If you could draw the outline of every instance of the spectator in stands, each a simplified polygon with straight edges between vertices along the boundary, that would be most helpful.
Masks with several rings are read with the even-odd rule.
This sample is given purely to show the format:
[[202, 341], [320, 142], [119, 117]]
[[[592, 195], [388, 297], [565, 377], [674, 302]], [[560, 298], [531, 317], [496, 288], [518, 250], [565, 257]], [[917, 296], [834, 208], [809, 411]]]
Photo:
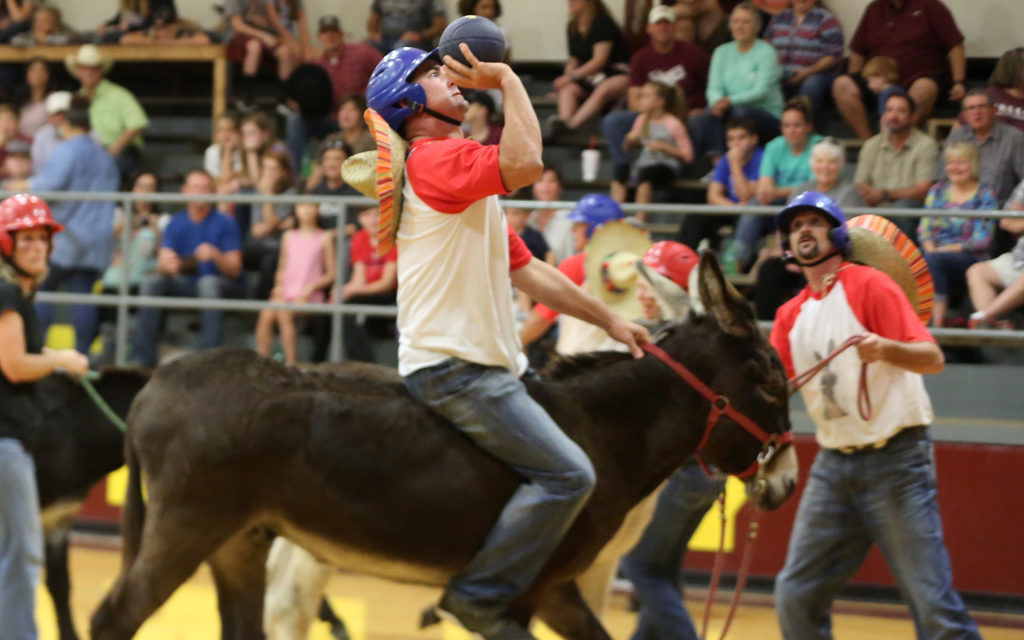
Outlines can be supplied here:
[[[341, 173], [342, 165], [351, 154], [351, 150], [341, 134], [331, 134], [321, 143], [313, 169], [306, 185], [306, 192], [323, 196], [360, 196], [359, 192], [346, 182]], [[353, 209], [326, 200], [321, 203], [320, 212], [326, 227], [333, 229], [343, 227], [346, 236], [351, 237], [357, 230], [356, 215], [347, 213]]]
[[[260, 298], [268, 298], [273, 286], [282, 233], [294, 224], [292, 213], [292, 205], [265, 203], [261, 205], [253, 205], [245, 239], [245, 264], [247, 268], [255, 268], [260, 272], [255, 294]], [[260, 176], [254, 189], [245, 191], [264, 195], [275, 195], [292, 194], [296, 193], [289, 154], [271, 149], [262, 154]]]
[[447, 24], [445, 0], [372, 0], [367, 28], [368, 37], [367, 42], [378, 49], [382, 55], [394, 49], [407, 46], [428, 50], [432, 49]]
[[[938, 155], [937, 142], [912, 125], [915, 106], [912, 97], [904, 94], [893, 94], [887, 102], [882, 117], [882, 132], [867, 140], [861, 150], [854, 180], [856, 186], [868, 206], [882, 206], [916, 208], [921, 206], [933, 182]], [[916, 219], [900, 217], [893, 220], [909, 237], [914, 238], [917, 224]]]
[[1006, 52], [1001, 56], [989, 79], [989, 94], [997, 110], [997, 118], [1024, 131], [1024, 47], [1017, 47]]
[[505, 212], [509, 224], [525, 243], [532, 254], [539, 259], [554, 265], [554, 254], [550, 249], [543, 235], [536, 229], [529, 225], [530, 212], [524, 208], [516, 207], [506, 207]]
[[[755, 202], [758, 177], [764, 150], [759, 146], [756, 122], [747, 118], [737, 118], [729, 121], [726, 126], [726, 138], [728, 151], [716, 164], [706, 194], [708, 204], [726, 206], [737, 204], [751, 204]], [[714, 246], [717, 242], [716, 232], [723, 226], [733, 223], [737, 220], [736, 216], [689, 214], [684, 217], [680, 230], [680, 241], [693, 249], [698, 247], [702, 240], [707, 240]]]
[[658, 5], [652, 8], [647, 19], [647, 32], [650, 36], [650, 44], [636, 52], [631, 58], [627, 95], [627, 109], [609, 112], [602, 120], [602, 129], [608, 144], [608, 148], [614, 171], [617, 175], [628, 168], [630, 158], [623, 148], [623, 140], [634, 124], [638, 113], [641, 88], [647, 83], [652, 81], [678, 87], [682, 90], [689, 110], [701, 111], [706, 105], [705, 94], [710, 57], [703, 49], [693, 43], [680, 41], [676, 36], [674, 24], [675, 14], [672, 7]]
[[697, 153], [709, 155], [716, 164], [725, 149], [725, 136], [722, 123], [735, 118], [753, 119], [757, 126], [758, 138], [768, 141], [778, 135], [783, 103], [780, 81], [781, 72], [776, 51], [772, 46], [757, 37], [760, 27], [760, 13], [748, 2], [741, 2], [730, 15], [730, 26], [734, 40], [717, 48], [712, 56], [707, 93], [708, 109], [703, 113], [691, 116], [689, 128], [693, 135]]
[[26, 47], [46, 45], [53, 46], [71, 45], [81, 41], [80, 36], [63, 23], [61, 11], [54, 6], [46, 5], [38, 8], [35, 12], [30, 30], [19, 33], [10, 40], [11, 46]]
[[240, 187], [239, 176], [243, 169], [243, 165], [240, 135], [240, 117], [235, 111], [225, 111], [216, 119], [213, 142], [204, 152], [203, 168], [215, 181], [218, 193], [236, 193]]
[[254, 111], [247, 114], [243, 117], [239, 128], [241, 137], [241, 148], [243, 156], [243, 172], [240, 177], [241, 188], [254, 188], [259, 181], [262, 168], [262, 157], [266, 152], [271, 150], [288, 154], [290, 172], [294, 167], [294, 160], [290, 155], [286, 145], [274, 136], [274, 124], [268, 115], [260, 111]]
[[128, 32], [120, 38], [120, 44], [129, 45], [144, 45], [153, 44], [186, 46], [191, 45], [205, 45], [210, 44], [211, 40], [198, 24], [191, 21], [180, 18], [173, 6], [159, 8], [154, 12], [151, 26], [147, 28]]
[[365, 97], [360, 93], [352, 93], [342, 98], [338, 111], [338, 123], [344, 139], [353, 154], [376, 149], [375, 142], [363, 117], [364, 112], [367, 107]]
[[800, 94], [810, 99], [814, 113], [821, 114], [827, 105], [837, 68], [843, 56], [844, 41], [842, 28], [836, 17], [822, 5], [821, 0], [786, 0], [785, 4], [792, 5], [771, 17], [763, 38], [777, 50], [782, 71], [783, 92], [786, 99]]
[[[576, 253], [571, 229], [573, 223], [567, 218], [570, 210], [542, 207], [538, 206], [531, 214], [529, 224], [542, 233], [547, 243], [554, 254], [556, 263], [560, 264], [562, 260]], [[556, 167], [548, 166], [543, 171], [540, 178], [532, 187], [532, 198], [540, 203], [559, 201], [563, 196], [564, 181], [560, 172]]]
[[82, 83], [79, 95], [89, 98], [91, 126], [98, 140], [116, 161], [122, 173], [129, 173], [137, 162], [142, 143], [142, 132], [149, 124], [148, 117], [136, 98], [129, 90], [108, 80], [104, 76], [112, 68], [113, 61], [105, 57], [95, 45], [86, 44], [65, 59], [65, 65], [70, 73]]
[[[965, 275], [968, 268], [975, 263], [985, 259], [995, 231], [994, 221], [990, 219], [955, 217], [940, 217], [922, 216], [917, 233], [934, 284], [935, 292], [932, 322], [934, 326], [946, 326], [951, 291], [966, 287]], [[947, 179], [940, 181], [929, 190], [925, 202], [925, 209], [938, 209], [995, 210], [998, 206], [995, 192], [990, 186], [979, 181], [979, 153], [970, 142], [961, 141], [947, 146], [944, 153]]]
[[33, 138], [31, 151], [33, 166], [39, 168], [44, 166], [52, 154], [53, 150], [60, 141], [60, 129], [66, 122], [66, 115], [72, 99], [72, 93], [65, 91], [56, 91], [47, 96], [45, 103], [48, 118], [48, 122], [41, 127]]
[[[640, 154], [631, 168], [627, 165], [624, 171], [619, 170], [612, 184], [611, 196], [618, 202], [624, 202], [627, 195], [626, 182], [631, 181], [636, 184], [635, 203], [652, 203], [654, 187], [668, 187], [682, 175], [683, 169], [694, 161], [693, 147], [683, 119], [687, 110], [685, 99], [677, 86], [648, 81], [642, 88], [639, 102], [640, 112], [624, 141], [624, 148], [641, 148]], [[636, 215], [642, 222], [646, 216], [641, 212]]]
[[30, 59], [25, 69], [25, 82], [16, 88], [16, 100], [19, 107], [18, 117], [19, 121], [18, 129], [20, 136], [31, 140], [40, 128], [48, 122], [48, 116], [46, 106], [46, 98], [54, 89], [54, 85], [48, 64], [44, 59], [38, 57]]
[[458, 10], [461, 15], [475, 15], [486, 18], [496, 23], [501, 31], [505, 42], [506, 48], [505, 62], [509, 61], [511, 57], [512, 39], [508, 29], [499, 23], [502, 13], [502, 8], [500, 0], [459, 0], [458, 5]]
[[31, 28], [33, 14], [38, 4], [33, 0], [3, 0], [0, 4], [0, 44], [6, 44], [16, 35]]
[[627, 89], [629, 53], [621, 32], [602, 0], [570, 0], [569, 5], [570, 18], [567, 29], [569, 57], [562, 74], [553, 81], [557, 99], [557, 114], [549, 119], [548, 136], [552, 137], [576, 128], [625, 95]]
[[103, 44], [114, 44], [120, 42], [123, 35], [137, 31], [144, 31], [152, 26], [154, 16], [163, 9], [175, 10], [174, 0], [119, 0], [118, 10], [112, 18], [97, 27], [96, 32], [98, 43]]
[[[966, 125], [958, 127], [952, 131], [945, 141], [946, 148], [961, 142], [968, 142], [976, 148], [980, 159], [980, 183], [994, 189], [998, 202], [1002, 203], [1009, 197], [1016, 184], [1024, 179], [1024, 132], [996, 118], [997, 110], [986, 88], [974, 88], [963, 99], [961, 113]], [[945, 166], [939, 166], [937, 180], [943, 180], [946, 176]]]
[[302, 161], [310, 137], [321, 138], [339, 130], [337, 115], [343, 97], [349, 94], [362, 94], [381, 56], [375, 48], [363, 43], [345, 43], [339, 19], [333, 15], [324, 15], [319, 20], [318, 38], [321, 48], [307, 59], [314, 66], [301, 65], [288, 78], [286, 89], [288, 111], [286, 117], [286, 138], [289, 149], [298, 164]]
[[[1000, 222], [1001, 229], [1017, 237], [1017, 242], [1013, 249], [991, 260], [975, 263], [968, 268], [966, 276], [970, 298], [975, 311], [971, 314], [968, 326], [973, 328], [999, 326], [1004, 327], [1013, 327], [1008, 322], [998, 320], [1003, 316], [1024, 304], [1024, 218], [1003, 218]], [[1006, 208], [1013, 211], [1024, 211], [1024, 180], [1014, 191], [1007, 203]]]
[[[810, 179], [812, 175], [810, 157], [813, 146], [822, 139], [821, 135], [813, 132], [814, 119], [810, 100], [805, 96], [800, 95], [787, 101], [782, 115], [781, 124], [782, 135], [768, 142], [760, 169], [757, 191], [758, 202], [763, 205], [776, 204], [783, 204], [793, 195], [794, 187]], [[771, 224], [770, 218], [764, 218]]]
[[871, 104], [878, 115], [884, 113], [884, 106], [893, 93], [905, 93], [904, 89], [897, 84], [899, 77], [899, 71], [898, 62], [890, 56], [876, 56], [868, 59], [860, 73], [869, 91], [877, 96], [877, 102]]
[[[50, 272], [40, 290], [54, 291], [64, 283], [72, 293], [91, 293], [100, 275], [111, 262], [114, 245], [112, 232], [114, 203], [98, 201], [62, 201], [53, 206], [53, 213], [57, 221], [64, 225], [66, 233], [54, 237], [54, 248], [50, 258]], [[90, 105], [85, 97], [77, 96], [72, 100], [60, 132], [62, 140], [55, 148], [49, 161], [38, 169], [37, 174], [28, 180], [14, 180], [4, 183], [4, 188], [13, 191], [44, 192], [48, 191], [109, 192], [118, 190], [119, 176], [116, 165], [108, 152], [90, 136]], [[74, 305], [71, 314], [78, 351], [85, 355], [97, 334], [97, 308], [91, 305]], [[53, 305], [39, 303], [37, 307], [41, 327], [44, 333], [54, 319]]]
[[719, 46], [729, 41], [732, 37], [730, 32], [728, 15], [722, 8], [718, 0], [678, 0], [673, 7], [677, 18], [676, 23], [676, 35], [679, 40], [696, 44], [710, 54]]
[[810, 165], [813, 178], [793, 188], [789, 200], [801, 193], [815, 191], [826, 194], [834, 200], [844, 209], [851, 207], [864, 207], [866, 204], [853, 182], [842, 177], [842, 172], [845, 161], [845, 151], [833, 138], [824, 138], [812, 146], [810, 156]]
[[489, 93], [481, 91], [472, 91], [466, 96], [469, 106], [463, 123], [463, 127], [466, 137], [482, 144], [491, 145], [499, 143], [503, 127], [497, 122], [500, 118], [494, 101]]
[[[20, 135], [18, 131], [19, 127], [18, 114], [14, 105], [7, 103], [0, 103], [0, 166], [2, 168], [8, 145], [14, 142], [27, 142], [27, 139]], [[9, 177], [0, 172], [0, 179], [5, 179]]]
[[931, 114], [936, 99], [943, 94], [958, 102], [965, 94], [966, 55], [963, 44], [964, 37], [957, 27], [949, 10], [940, 0], [873, 0], [866, 8], [849, 46], [851, 51], [846, 74], [836, 77], [832, 90], [837, 108], [857, 136], [865, 140], [873, 134], [867, 118], [866, 105], [873, 97], [860, 73], [867, 59], [880, 55], [887, 55], [899, 61], [900, 84], [911, 96], [916, 107], [912, 121], [913, 125], [922, 125]]
[[[282, 239], [274, 287], [270, 295], [270, 302], [320, 303], [325, 300], [324, 290], [330, 287], [335, 278], [334, 245], [330, 233], [322, 227], [318, 205], [314, 203], [300, 203], [295, 206], [295, 228], [285, 231]], [[277, 325], [286, 364], [292, 365], [296, 364], [297, 343], [294, 311], [281, 309], [264, 309], [259, 314], [256, 327], [256, 350], [263, 355], [270, 355], [273, 342], [273, 329]]]
[[283, 82], [289, 76], [303, 57], [303, 53], [311, 48], [303, 0], [224, 0], [224, 14], [233, 32], [226, 47], [229, 59], [242, 65], [237, 104], [239, 110], [244, 112], [252, 109], [254, 104], [255, 79], [264, 60], [277, 59], [277, 77]]
[[[234, 220], [214, 209], [209, 202], [189, 202], [184, 210], [174, 215], [164, 232], [157, 258], [156, 272], [142, 277], [141, 294], [145, 296], [176, 296], [197, 297], [214, 300], [242, 295], [240, 236]], [[156, 307], [144, 307], [139, 310], [132, 340], [132, 360], [144, 366], [152, 367], [157, 365], [159, 332], [163, 311]], [[211, 348], [221, 345], [223, 311], [205, 309], [200, 311], [200, 348]], [[194, 169], [187, 175], [181, 191], [187, 195], [211, 195], [215, 193], [213, 179], [202, 169]]]
[[31, 148], [29, 144], [22, 140], [14, 140], [7, 144], [3, 161], [3, 165], [0, 169], [0, 174], [4, 179], [17, 180], [26, 180], [30, 178], [33, 172], [33, 167], [31, 157]]
[[[352, 238], [350, 249], [351, 276], [340, 292], [341, 301], [350, 304], [394, 305], [397, 287], [397, 247], [393, 247], [384, 257], [378, 255], [377, 246], [380, 212], [377, 207], [361, 210], [358, 217], [361, 228]], [[379, 319], [375, 322], [369, 319], [361, 323], [358, 316], [347, 313], [344, 317], [344, 342], [346, 359], [368, 362], [375, 361], [368, 328], [382, 329], [384, 325], [391, 325], [391, 320]]]

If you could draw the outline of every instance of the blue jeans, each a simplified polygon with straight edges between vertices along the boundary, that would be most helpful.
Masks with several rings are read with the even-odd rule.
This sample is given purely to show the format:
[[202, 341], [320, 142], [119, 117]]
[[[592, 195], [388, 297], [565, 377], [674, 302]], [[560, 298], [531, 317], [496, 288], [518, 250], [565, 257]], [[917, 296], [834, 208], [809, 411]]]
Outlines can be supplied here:
[[34, 640], [38, 637], [35, 621], [35, 596], [44, 562], [43, 536], [33, 458], [24, 449], [20, 441], [12, 438], [0, 438], [0, 619], [4, 628], [0, 634], [6, 640]]
[[602, 118], [601, 125], [603, 134], [607, 142], [609, 155], [613, 168], [629, 166], [632, 154], [624, 149], [624, 140], [638, 116], [638, 112], [627, 110], [611, 111]]
[[507, 464], [525, 479], [509, 500], [477, 554], [451, 581], [447, 591], [480, 609], [500, 613], [510, 601], [529, 587], [586, 502], [596, 482], [595, 472], [585, 452], [558, 427], [543, 408], [528, 395], [524, 384], [506, 369], [481, 365], [451, 357], [439, 365], [419, 370], [406, 377], [405, 384], [414, 397], [451, 422], [480, 448]]
[[738, 219], [734, 236], [734, 245], [737, 263], [745, 268], [753, 264], [755, 258], [757, 245], [759, 240], [770, 233], [775, 229], [775, 219], [771, 216], [764, 216], [752, 214], [741, 214]]
[[758, 144], [762, 146], [780, 134], [780, 119], [768, 112], [758, 108], [737, 105], [730, 108], [722, 118], [713, 115], [709, 109], [702, 113], [690, 116], [688, 126], [697, 157], [705, 154], [714, 158], [724, 155], [727, 148], [725, 138], [725, 125], [731, 120], [739, 118], [751, 118], [756, 125], [759, 138]]
[[310, 137], [323, 137], [340, 130], [337, 122], [328, 115], [318, 119], [308, 120], [296, 111], [291, 111], [286, 119], [286, 144], [292, 157], [295, 175], [301, 174], [305, 150]]
[[[209, 299], [240, 296], [242, 292], [242, 281], [234, 280], [218, 275], [207, 275], [199, 277], [197, 281], [187, 276], [167, 276], [157, 273], [145, 275], [139, 288], [142, 296], [162, 296], [197, 297]], [[132, 342], [132, 360], [146, 366], [156, 367], [160, 324], [163, 316], [163, 310], [155, 307], [142, 307], [138, 312]], [[200, 310], [200, 348], [205, 349], [220, 346], [222, 339], [223, 312], [218, 310]]]
[[[100, 274], [99, 270], [91, 268], [63, 267], [51, 264], [49, 275], [40, 287], [39, 291], [55, 291], [64, 283], [68, 292], [91, 294]], [[71, 321], [76, 337], [76, 350], [83, 354], [88, 354], [89, 348], [97, 334], [99, 310], [95, 305], [72, 305], [71, 310]], [[48, 327], [53, 323], [55, 312], [52, 304], [36, 303], [36, 309], [40, 330], [45, 338]]]
[[878, 545], [912, 614], [918, 639], [980, 638], [975, 625], [953, 587], [952, 572], [944, 542], [937, 500], [937, 485], [932, 444], [922, 428], [912, 437], [899, 436], [885, 448], [847, 455], [827, 448], [818, 451], [796, 515], [784, 568], [775, 581], [775, 603], [783, 638], [790, 640], [832, 638], [830, 608], [837, 591], [856, 573], [873, 543]]
[[669, 479], [658, 498], [657, 505], [651, 520], [638, 543], [622, 561], [623, 571], [632, 583], [640, 606], [637, 625], [631, 640], [697, 640], [698, 634], [683, 603], [679, 574], [688, 542], [707, 511], [713, 504], [724, 486], [724, 480], [708, 477], [697, 464], [688, 464], [675, 472]]
[[[810, 99], [813, 110], [813, 115], [816, 121], [820, 121], [820, 115], [827, 106], [831, 95], [831, 88], [836, 76], [834, 73], [816, 73], [805, 78], [799, 85], [783, 84], [784, 97], [788, 99], [798, 95], [803, 95]], [[762, 140], [760, 144], [764, 145], [768, 141]]]
[[924, 257], [933, 281], [936, 300], [944, 300], [948, 299], [951, 288], [964, 289], [967, 285], [965, 276], [967, 268], [982, 259], [981, 255], [958, 251], [956, 252], [940, 252], [926, 253]]

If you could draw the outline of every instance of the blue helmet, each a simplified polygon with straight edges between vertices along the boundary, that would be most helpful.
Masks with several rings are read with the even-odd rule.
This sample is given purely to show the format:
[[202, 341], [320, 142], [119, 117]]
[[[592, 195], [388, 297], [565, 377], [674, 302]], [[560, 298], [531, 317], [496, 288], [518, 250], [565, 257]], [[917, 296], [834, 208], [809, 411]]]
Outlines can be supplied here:
[[367, 87], [366, 96], [368, 106], [378, 112], [394, 130], [399, 131], [408, 117], [424, 107], [427, 100], [426, 93], [423, 87], [410, 81], [416, 69], [428, 59], [440, 60], [436, 49], [429, 52], [410, 47], [403, 47], [390, 52], [378, 64], [372, 74]]
[[588, 224], [586, 236], [589, 239], [597, 228], [608, 222], [625, 219], [625, 215], [618, 202], [604, 194], [594, 193], [588, 194], [581, 198], [574, 209], [566, 218], [573, 222], [580, 222]]
[[841, 254], [846, 255], [850, 248], [850, 238], [845, 216], [837, 203], [830, 197], [824, 193], [813, 191], [808, 191], [799, 194], [781, 211], [777, 214], [776, 219], [777, 226], [782, 235], [782, 245], [784, 249], [789, 250], [789, 229], [791, 221], [796, 214], [807, 211], [812, 211], [822, 214], [829, 220], [833, 227], [829, 234], [830, 239], [835, 247]]

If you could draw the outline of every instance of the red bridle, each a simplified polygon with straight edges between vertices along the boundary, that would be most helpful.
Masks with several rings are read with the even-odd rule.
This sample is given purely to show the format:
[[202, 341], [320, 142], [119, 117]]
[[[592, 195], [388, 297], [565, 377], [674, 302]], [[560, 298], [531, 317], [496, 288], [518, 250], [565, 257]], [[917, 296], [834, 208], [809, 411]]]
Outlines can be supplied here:
[[780, 446], [793, 440], [792, 432], [769, 434], [758, 426], [755, 422], [733, 407], [728, 398], [715, 392], [688, 369], [655, 344], [651, 343], [642, 343], [642, 349], [662, 361], [688, 384], [710, 402], [711, 406], [702, 439], [698, 445], [696, 455], [704, 471], [710, 475], [710, 472], [700, 453], [721, 416], [725, 415], [758, 440], [762, 445], [762, 450], [755, 461], [746, 469], [739, 473], [731, 474], [743, 479], [748, 479], [765, 466]]

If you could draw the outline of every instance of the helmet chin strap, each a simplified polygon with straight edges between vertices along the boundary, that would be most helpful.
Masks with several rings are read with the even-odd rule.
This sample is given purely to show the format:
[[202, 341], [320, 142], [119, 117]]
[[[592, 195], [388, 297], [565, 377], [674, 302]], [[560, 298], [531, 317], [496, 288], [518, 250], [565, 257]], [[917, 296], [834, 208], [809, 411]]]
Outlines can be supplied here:
[[461, 126], [463, 122], [450, 117], [430, 108], [423, 104], [414, 101], [410, 101], [409, 106], [415, 110], [421, 112], [434, 118], [455, 126]]

